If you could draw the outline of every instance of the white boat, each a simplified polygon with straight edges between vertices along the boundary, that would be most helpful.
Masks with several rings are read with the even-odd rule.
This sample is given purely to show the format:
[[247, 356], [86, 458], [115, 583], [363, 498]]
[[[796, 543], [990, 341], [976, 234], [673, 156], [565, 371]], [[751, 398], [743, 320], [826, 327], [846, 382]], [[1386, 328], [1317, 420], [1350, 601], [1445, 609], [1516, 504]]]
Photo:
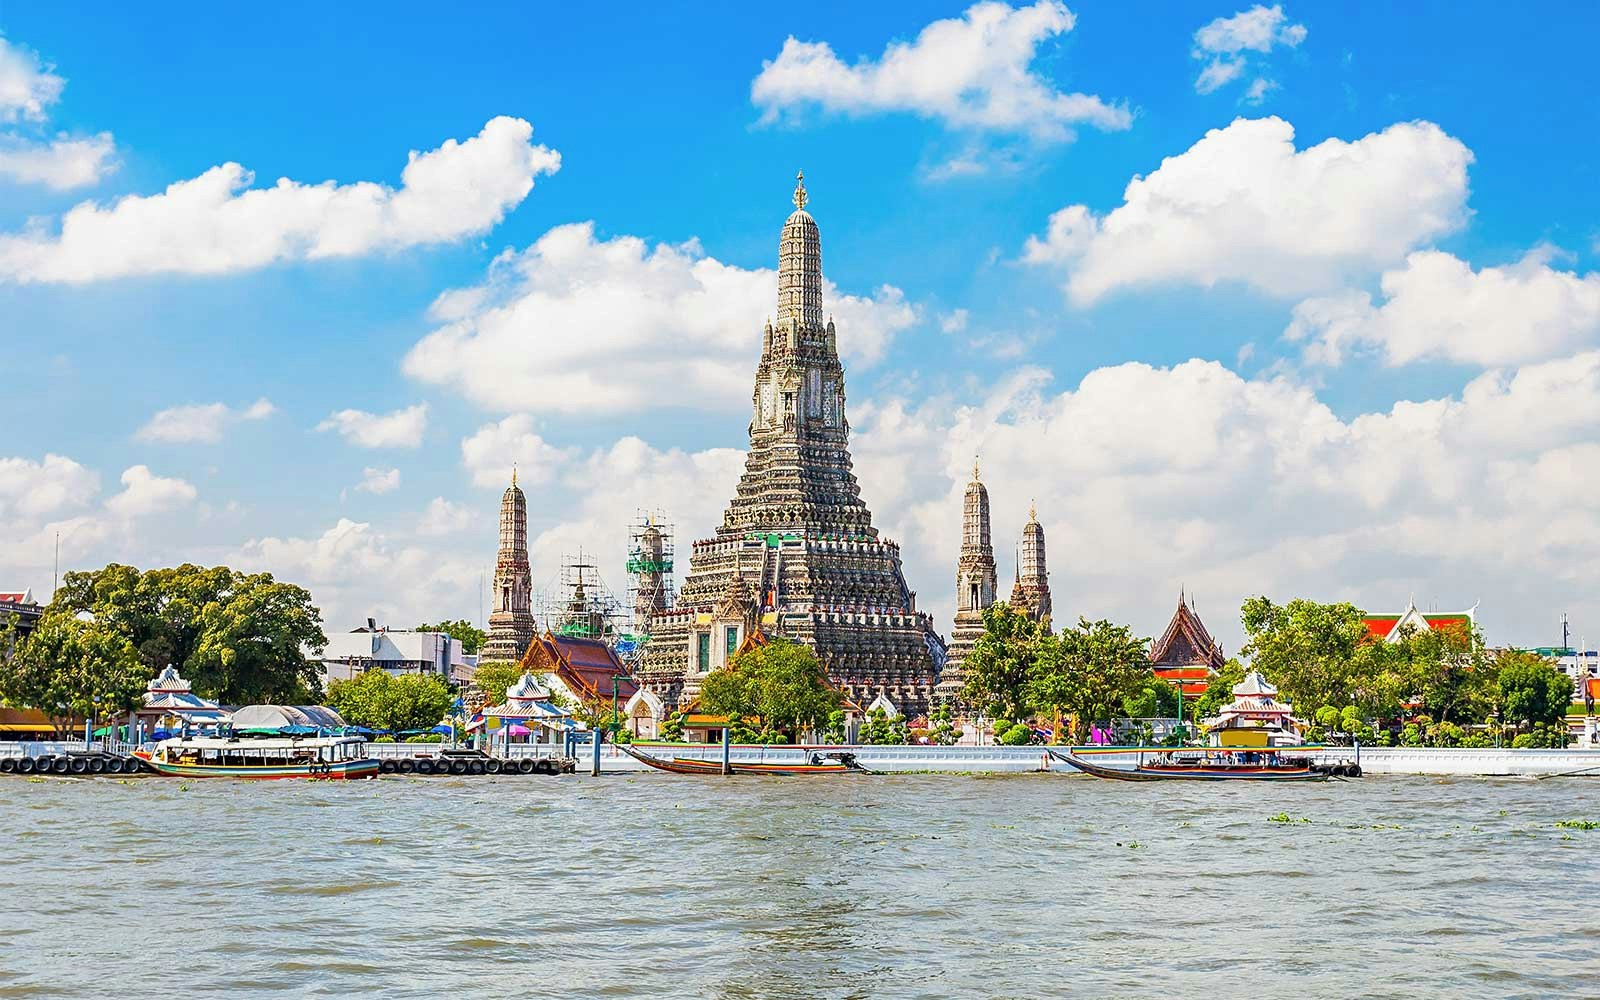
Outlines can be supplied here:
[[286, 735], [282, 736], [247, 736], [177, 737], [160, 742], [153, 749], [134, 752], [154, 770], [165, 775], [191, 777], [290, 778], [318, 778], [343, 779], [375, 777], [379, 772], [379, 761], [368, 756], [366, 740], [359, 736]]

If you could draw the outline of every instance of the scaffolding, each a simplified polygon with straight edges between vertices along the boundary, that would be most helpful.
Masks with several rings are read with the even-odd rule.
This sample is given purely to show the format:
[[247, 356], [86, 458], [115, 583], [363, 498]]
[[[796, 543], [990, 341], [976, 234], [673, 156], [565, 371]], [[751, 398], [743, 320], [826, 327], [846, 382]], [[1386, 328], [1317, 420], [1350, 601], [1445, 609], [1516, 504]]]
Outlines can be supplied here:
[[652, 632], [654, 617], [672, 607], [674, 602], [674, 527], [661, 511], [640, 510], [629, 527], [628, 557], [625, 568], [628, 575], [627, 606], [631, 614], [628, 632], [617, 644], [618, 655], [631, 664], [639, 660]]
[[541, 589], [537, 596], [535, 613], [543, 629], [558, 635], [601, 639], [614, 645], [623, 633], [626, 615], [615, 595], [606, 585], [596, 563], [580, 550], [576, 557], [569, 555], [563, 556], [559, 578], [555, 585]]

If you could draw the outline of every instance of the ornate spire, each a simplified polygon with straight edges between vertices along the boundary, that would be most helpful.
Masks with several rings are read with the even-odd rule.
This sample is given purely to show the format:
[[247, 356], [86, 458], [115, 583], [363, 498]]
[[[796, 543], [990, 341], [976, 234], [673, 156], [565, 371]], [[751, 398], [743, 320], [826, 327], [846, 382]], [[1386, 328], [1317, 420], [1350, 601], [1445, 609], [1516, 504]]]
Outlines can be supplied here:
[[979, 456], [975, 452], [972, 476], [972, 482], [980, 482], [979, 461]]
[[1029, 523], [1037, 523], [1036, 506], [1036, 502], [1030, 498]]
[[513, 469], [513, 474], [511, 480], [511, 484], [513, 487], [517, 486], [517, 468], [514, 462]]
[[808, 201], [808, 194], [804, 186], [803, 179], [803, 170], [797, 173], [797, 183], [792, 198], [793, 203], [797, 210], [804, 211], [806, 205]]
[[795, 327], [823, 330], [822, 290], [820, 239], [816, 223], [803, 207], [810, 200], [803, 184], [803, 179], [798, 179], [793, 198], [797, 208], [786, 220], [781, 237], [778, 285], [779, 296], [777, 326], [780, 330]]

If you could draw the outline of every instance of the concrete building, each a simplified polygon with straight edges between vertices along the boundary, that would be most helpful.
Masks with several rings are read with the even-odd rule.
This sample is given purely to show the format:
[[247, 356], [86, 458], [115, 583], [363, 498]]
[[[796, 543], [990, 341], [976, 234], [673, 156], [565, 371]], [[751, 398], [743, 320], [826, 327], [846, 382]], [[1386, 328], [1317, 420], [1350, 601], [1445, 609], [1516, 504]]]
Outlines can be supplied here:
[[330, 635], [328, 643], [321, 655], [324, 687], [333, 680], [349, 680], [370, 669], [382, 669], [394, 676], [409, 674], [437, 674], [452, 683], [463, 684], [471, 682], [479, 657], [466, 655], [460, 641], [444, 633], [387, 629], [368, 619], [368, 625], [349, 632]]

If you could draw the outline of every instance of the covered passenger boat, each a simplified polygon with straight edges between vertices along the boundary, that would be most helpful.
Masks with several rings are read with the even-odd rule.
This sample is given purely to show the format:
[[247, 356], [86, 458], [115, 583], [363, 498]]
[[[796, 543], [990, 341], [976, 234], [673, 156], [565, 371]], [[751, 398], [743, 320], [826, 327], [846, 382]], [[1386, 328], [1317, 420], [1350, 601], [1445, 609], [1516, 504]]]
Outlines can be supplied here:
[[[803, 760], [787, 761], [729, 762], [729, 773], [743, 775], [806, 776], [873, 773], [860, 765], [853, 753], [842, 751], [810, 751]], [[663, 757], [648, 753], [630, 744], [618, 744], [619, 749], [635, 759], [655, 769], [678, 774], [722, 774], [722, 761], [685, 757]]]
[[340, 779], [375, 777], [379, 772], [379, 761], [368, 756], [366, 739], [345, 732], [345, 723], [334, 710], [319, 706], [247, 706], [234, 714], [232, 727], [222, 727], [216, 736], [170, 738], [159, 743], [152, 749], [135, 751], [152, 769], [164, 775], [194, 777], [286, 778], [305, 777]]

